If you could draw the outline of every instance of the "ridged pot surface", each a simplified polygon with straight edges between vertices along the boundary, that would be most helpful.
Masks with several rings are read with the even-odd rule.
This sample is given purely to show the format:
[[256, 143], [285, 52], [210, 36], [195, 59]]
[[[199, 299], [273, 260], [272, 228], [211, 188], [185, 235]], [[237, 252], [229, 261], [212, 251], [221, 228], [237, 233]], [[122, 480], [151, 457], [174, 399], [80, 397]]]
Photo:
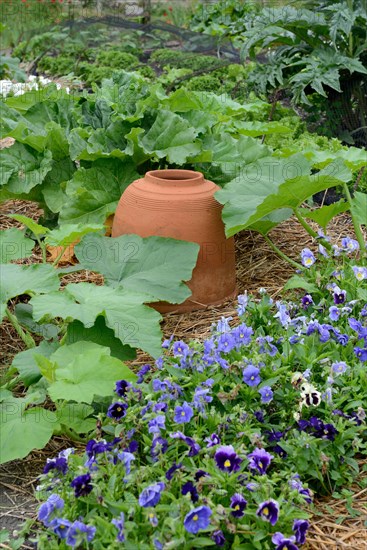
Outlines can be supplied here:
[[161, 302], [153, 306], [161, 312], [175, 311], [180, 312], [205, 308], [209, 305], [218, 305], [235, 296], [236, 291], [234, 238], [226, 239], [221, 214], [222, 207], [214, 198], [214, 193], [220, 188], [209, 180], [205, 180], [200, 172], [172, 169], [152, 171], [129, 185], [122, 195], [115, 213], [112, 229], [112, 237], [133, 233], [142, 237], [155, 236], [169, 237], [199, 243], [200, 249], [197, 264], [194, 269], [192, 278], [188, 283], [193, 295], [182, 304], [169, 304]]

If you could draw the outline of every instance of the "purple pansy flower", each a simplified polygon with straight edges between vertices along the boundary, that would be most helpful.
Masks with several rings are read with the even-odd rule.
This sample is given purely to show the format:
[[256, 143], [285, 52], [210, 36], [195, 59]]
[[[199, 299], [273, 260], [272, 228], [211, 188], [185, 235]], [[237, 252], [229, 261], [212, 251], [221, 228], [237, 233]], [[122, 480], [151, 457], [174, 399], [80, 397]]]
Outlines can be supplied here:
[[124, 527], [125, 519], [124, 514], [125, 513], [121, 512], [119, 517], [111, 520], [111, 523], [117, 528], [118, 532], [116, 538], [117, 542], [124, 542], [125, 538], [124, 533]]
[[366, 267], [358, 266], [352, 266], [352, 269], [355, 276], [358, 281], [363, 281], [361, 280], [367, 279], [367, 269]]
[[70, 486], [73, 487], [75, 496], [77, 497], [86, 496], [92, 491], [93, 487], [91, 484], [91, 475], [88, 473], [76, 477], [71, 481]]
[[66, 474], [68, 467], [67, 459], [63, 457], [58, 457], [54, 459], [47, 459], [46, 465], [44, 466], [43, 473], [46, 474], [50, 471], [52, 470], [56, 470], [56, 471], [61, 473], [62, 474]]
[[334, 362], [331, 366], [333, 373], [337, 375], [342, 374], [346, 371], [348, 367], [346, 363], [344, 361], [340, 361], [338, 362]]
[[367, 361], [367, 347], [362, 348], [357, 346], [358, 347], [354, 347], [354, 352], [358, 359], [363, 362]]
[[238, 471], [242, 462], [242, 460], [236, 453], [232, 445], [222, 446], [218, 448], [214, 456], [215, 461], [219, 469], [229, 472]]
[[167, 451], [168, 447], [168, 443], [166, 439], [160, 436], [155, 436], [152, 442], [151, 449], [151, 456], [155, 459], [160, 453], [163, 454]]
[[246, 500], [241, 494], [237, 493], [231, 497], [231, 499], [230, 506], [232, 510], [231, 515], [237, 518], [239, 518], [243, 516], [244, 515], [244, 511], [247, 505], [247, 501]]
[[341, 312], [337, 306], [332, 306], [330, 307], [329, 308], [329, 316], [330, 320], [334, 322], [339, 320], [339, 319]]
[[333, 295], [334, 303], [338, 305], [344, 303], [346, 298], [346, 291], [341, 289], [340, 289], [336, 284], [333, 289]]
[[144, 380], [145, 375], [149, 372], [151, 367], [150, 366], [149, 364], [145, 364], [147, 365], [143, 365], [139, 371], [137, 372], [138, 378], [136, 382], [137, 384], [141, 384]]
[[165, 475], [166, 479], [169, 481], [173, 478], [173, 474], [182, 467], [182, 463], [174, 463], [167, 471]]
[[238, 295], [237, 300], [238, 303], [237, 310], [239, 316], [243, 315], [246, 311], [246, 308], [248, 303], [248, 299], [247, 290], [244, 294], [240, 295]]
[[205, 442], [207, 442], [207, 448], [209, 448], [217, 445], [221, 443], [221, 441], [218, 435], [214, 433], [209, 437], [205, 438]]
[[263, 449], [257, 448], [251, 453], [246, 457], [250, 459], [249, 468], [257, 471], [261, 474], [259, 475], [264, 475], [268, 468], [273, 457], [274, 456]]
[[256, 367], [253, 365], [248, 365], [243, 371], [243, 380], [247, 385], [251, 387], [256, 386], [261, 382], [260, 374], [260, 370]]
[[181, 432], [176, 432], [172, 434], [171, 433], [171, 437], [175, 439], [180, 439], [186, 443], [190, 448], [190, 450], [188, 454], [188, 456], [194, 456], [198, 454], [201, 448], [199, 444], [192, 438], [188, 436], [186, 436]]
[[352, 252], [355, 251], [359, 250], [359, 244], [357, 240], [347, 237], [341, 239], [341, 244], [344, 251]]
[[148, 432], [151, 433], [160, 433], [160, 430], [165, 429], [165, 421], [166, 419], [164, 415], [157, 415], [157, 416], [149, 421], [148, 425], [149, 427]]
[[58, 510], [63, 509], [64, 505], [64, 500], [56, 494], [51, 494], [47, 501], [42, 504], [39, 509], [38, 514], [38, 518], [46, 527], [50, 526], [54, 513]]
[[175, 357], [179, 357], [186, 356], [189, 352], [189, 348], [187, 344], [182, 341], [178, 341], [174, 343], [172, 349], [173, 354]]
[[87, 525], [80, 521], [74, 521], [74, 523], [69, 527], [66, 540], [66, 545], [73, 547], [80, 546], [87, 541], [88, 543], [92, 541], [95, 535], [96, 527]]
[[272, 401], [273, 397], [273, 392], [270, 386], [265, 386], [261, 388], [260, 387], [259, 392], [261, 396], [261, 402], [264, 403], [268, 403]]
[[154, 506], [158, 503], [161, 497], [161, 493], [165, 487], [165, 484], [162, 482], [158, 482], [149, 486], [143, 490], [139, 496], [139, 505], [143, 507], [147, 507]]
[[252, 327], [248, 327], [245, 323], [243, 323], [238, 326], [232, 329], [232, 336], [234, 337], [236, 346], [238, 348], [250, 344], [253, 333], [253, 331]]
[[183, 495], [190, 494], [192, 502], [194, 503], [198, 501], [199, 499], [199, 495], [196, 488], [192, 482], [188, 481], [182, 486], [181, 490], [181, 494]]
[[311, 295], [309, 294], [307, 294], [303, 296], [301, 300], [302, 306], [305, 310], [306, 309], [312, 304], [313, 304], [313, 300]]
[[211, 536], [211, 539], [215, 542], [216, 546], [220, 546], [218, 547], [224, 546], [226, 540], [222, 531], [220, 530], [215, 530]]
[[63, 540], [67, 537], [68, 531], [68, 530], [72, 524], [69, 520], [61, 518], [55, 518], [51, 523], [50, 527], [51, 526], [54, 532], [59, 538]]
[[135, 457], [131, 452], [123, 451], [119, 453], [118, 453], [117, 457], [123, 464], [125, 468], [126, 475], [130, 474], [131, 468], [131, 463], [134, 459], [135, 461]]
[[209, 526], [210, 522], [210, 516], [213, 514], [209, 507], [205, 506], [200, 506], [192, 510], [186, 514], [184, 521], [184, 526], [186, 530], [190, 533], [197, 534], [199, 530], [204, 530]]
[[184, 402], [182, 406], [177, 406], [175, 409], [174, 417], [174, 421], [177, 423], [186, 423], [190, 421], [194, 414], [193, 409], [187, 402]]
[[116, 382], [115, 389], [115, 393], [120, 397], [125, 397], [129, 389], [131, 388], [131, 384], [125, 380], [120, 380]]
[[278, 532], [276, 532], [272, 537], [272, 542], [276, 545], [276, 549], [274, 550], [298, 550], [298, 548], [294, 543], [296, 540], [295, 536], [292, 536], [288, 538], [283, 535], [282, 533]]
[[126, 403], [118, 402], [116, 402], [109, 406], [109, 407], [107, 411], [107, 416], [114, 419], [118, 420], [124, 417], [126, 413], [126, 411], [128, 407]]
[[299, 544], [304, 544], [306, 540], [306, 535], [309, 528], [309, 522], [306, 520], [301, 520], [296, 520], [294, 521], [292, 529], [295, 534], [296, 542]]
[[273, 526], [277, 523], [279, 514], [279, 506], [278, 502], [272, 499], [270, 499], [260, 504], [256, 512], [257, 516], [262, 518], [264, 521], [268, 521]]
[[301, 252], [301, 259], [303, 266], [309, 268], [314, 264], [316, 260], [314, 255], [310, 249], [308, 248], [304, 248]]

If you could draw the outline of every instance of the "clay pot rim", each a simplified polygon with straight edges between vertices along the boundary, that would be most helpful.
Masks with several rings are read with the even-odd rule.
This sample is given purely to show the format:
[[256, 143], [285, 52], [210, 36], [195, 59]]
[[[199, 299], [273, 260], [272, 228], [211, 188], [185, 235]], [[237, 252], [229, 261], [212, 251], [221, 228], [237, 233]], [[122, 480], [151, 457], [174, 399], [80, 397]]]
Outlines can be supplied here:
[[197, 171], [181, 169], [164, 169], [162, 170], [156, 170], [148, 171], [145, 176], [146, 179], [151, 182], [159, 185], [170, 186], [190, 186], [204, 183], [204, 177], [202, 173]]

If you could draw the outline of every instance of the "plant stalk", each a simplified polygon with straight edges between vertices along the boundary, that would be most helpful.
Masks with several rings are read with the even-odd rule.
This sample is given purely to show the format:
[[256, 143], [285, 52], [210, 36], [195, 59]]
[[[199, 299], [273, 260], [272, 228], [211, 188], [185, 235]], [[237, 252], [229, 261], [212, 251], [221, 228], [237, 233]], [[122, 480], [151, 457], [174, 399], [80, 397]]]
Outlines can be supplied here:
[[319, 236], [317, 232], [313, 230], [313, 229], [306, 221], [302, 216], [298, 210], [299, 209], [295, 208], [294, 213], [297, 219], [304, 229], [306, 230], [309, 235], [316, 239], [321, 240], [326, 249], [330, 251], [332, 250], [332, 245], [325, 239]]
[[266, 241], [273, 250], [283, 259], [289, 263], [294, 267], [299, 270], [303, 270], [304, 268], [301, 264], [293, 260], [280, 250], [267, 235], [263, 235]]
[[37, 346], [34, 340], [31, 335], [27, 332], [23, 330], [16, 317], [9, 309], [10, 308], [6, 308], [6, 314], [9, 320], [16, 331], [20, 337], [27, 347], [29, 349]]

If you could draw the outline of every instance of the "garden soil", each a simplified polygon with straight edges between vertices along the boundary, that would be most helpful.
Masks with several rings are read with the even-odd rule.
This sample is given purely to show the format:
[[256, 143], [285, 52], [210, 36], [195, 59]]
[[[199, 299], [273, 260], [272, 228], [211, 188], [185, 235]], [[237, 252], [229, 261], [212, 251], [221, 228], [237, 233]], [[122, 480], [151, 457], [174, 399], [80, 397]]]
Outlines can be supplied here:
[[[342, 499], [328, 498], [316, 500], [308, 540], [303, 550], [367, 550], [367, 462], [361, 464], [363, 472], [349, 493], [343, 494]], [[62, 438], [54, 438], [44, 450], [31, 453], [26, 459], [8, 463], [0, 467], [0, 526], [12, 533], [20, 530], [26, 519], [34, 519], [37, 506], [33, 493], [37, 483], [37, 477], [41, 472], [47, 457], [53, 457], [63, 448], [70, 446], [71, 442]], [[258, 296], [259, 288], [266, 288], [269, 294], [275, 299], [279, 298], [284, 284], [293, 273], [293, 269], [273, 252], [260, 235], [246, 230], [236, 236], [237, 276], [238, 293], [248, 292]], [[236, 311], [233, 303], [227, 303], [220, 307], [209, 307], [205, 310], [177, 315], [171, 313], [163, 317], [162, 329], [165, 337], [174, 334], [177, 339], [195, 338], [202, 340], [208, 336], [211, 324], [223, 316], [232, 316], [236, 320]], [[297, 260], [301, 249], [307, 246], [314, 248], [310, 238], [293, 218], [272, 231], [272, 238], [276, 245], [288, 255]], [[1, 353], [0, 360], [0, 372], [4, 373], [16, 353], [22, 350], [24, 346], [11, 326], [5, 321], [0, 326]], [[37, 220], [40, 214], [39, 210], [34, 204], [23, 201], [9, 201], [0, 206], [0, 229], [19, 226], [18, 222], [7, 217], [11, 213], [23, 214]], [[330, 223], [328, 233], [334, 242], [338, 242], [345, 235], [353, 236], [353, 227], [347, 214], [343, 214]], [[64, 276], [64, 282], [87, 281], [103, 285], [103, 278], [91, 272], [85, 271]], [[149, 361], [150, 357], [143, 353], [139, 353], [137, 359], [129, 365], [134, 369]], [[36, 248], [32, 257], [20, 263], [41, 263], [41, 252]], [[35, 548], [30, 536], [29, 540], [21, 548]], [[0, 542], [0, 549], [12, 548], [5, 542]], [[20, 396], [22, 391], [21, 386], [18, 391]]]

